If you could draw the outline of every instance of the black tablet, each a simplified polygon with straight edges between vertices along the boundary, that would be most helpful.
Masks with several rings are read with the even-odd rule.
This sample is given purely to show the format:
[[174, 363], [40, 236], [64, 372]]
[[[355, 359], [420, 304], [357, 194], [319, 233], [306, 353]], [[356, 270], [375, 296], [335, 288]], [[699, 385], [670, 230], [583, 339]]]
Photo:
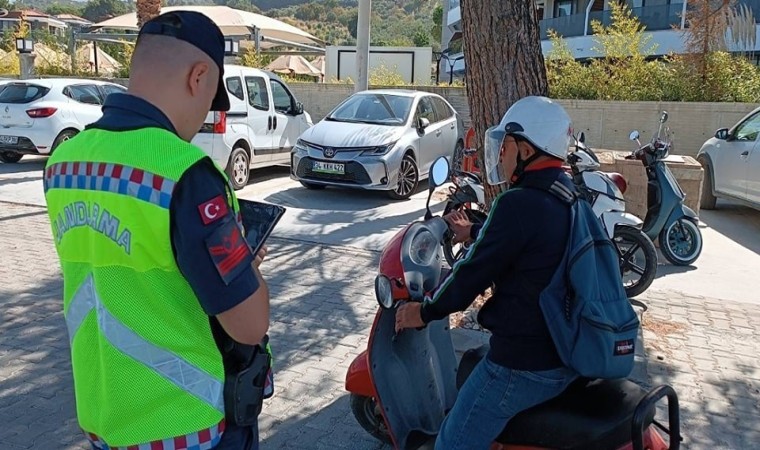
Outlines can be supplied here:
[[278, 205], [241, 199], [238, 199], [239, 207], [246, 240], [256, 255], [279, 221], [287, 209]]

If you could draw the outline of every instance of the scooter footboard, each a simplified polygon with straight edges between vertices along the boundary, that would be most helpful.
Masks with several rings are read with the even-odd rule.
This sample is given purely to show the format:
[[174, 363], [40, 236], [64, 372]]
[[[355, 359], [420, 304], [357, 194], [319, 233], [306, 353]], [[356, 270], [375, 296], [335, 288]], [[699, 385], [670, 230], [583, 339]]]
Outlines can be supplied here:
[[453, 406], [457, 393], [455, 381], [456, 371], [456, 359], [449, 331], [448, 319], [432, 322], [422, 330], [407, 329], [395, 336], [395, 309], [383, 309], [376, 325], [369, 349], [370, 372], [385, 419], [398, 449], [409, 449], [419, 437], [436, 435], [446, 414]]

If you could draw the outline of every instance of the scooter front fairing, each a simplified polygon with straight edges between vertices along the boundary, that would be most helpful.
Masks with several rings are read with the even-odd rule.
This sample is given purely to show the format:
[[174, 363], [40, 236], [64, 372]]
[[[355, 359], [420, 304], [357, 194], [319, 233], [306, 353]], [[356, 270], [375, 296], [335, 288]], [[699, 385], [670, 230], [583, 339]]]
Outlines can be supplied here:
[[453, 406], [457, 396], [456, 377], [457, 362], [449, 330], [448, 319], [430, 322], [423, 330], [407, 329], [395, 335], [395, 308], [385, 309], [380, 307], [368, 349], [370, 373], [383, 415], [397, 449], [409, 449], [416, 448], [437, 434], [446, 414]]

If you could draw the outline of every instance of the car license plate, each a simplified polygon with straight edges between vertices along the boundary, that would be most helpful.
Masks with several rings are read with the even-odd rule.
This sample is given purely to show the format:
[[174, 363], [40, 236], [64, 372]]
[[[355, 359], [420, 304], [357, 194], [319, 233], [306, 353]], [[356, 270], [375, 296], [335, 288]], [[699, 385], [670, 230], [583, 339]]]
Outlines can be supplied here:
[[332, 174], [337, 174], [341, 175], [345, 174], [345, 164], [331, 163], [320, 162], [314, 161], [312, 169], [314, 172], [318, 172]]
[[0, 135], [0, 144], [17, 144], [18, 142], [18, 137], [16, 136], [10, 136]]

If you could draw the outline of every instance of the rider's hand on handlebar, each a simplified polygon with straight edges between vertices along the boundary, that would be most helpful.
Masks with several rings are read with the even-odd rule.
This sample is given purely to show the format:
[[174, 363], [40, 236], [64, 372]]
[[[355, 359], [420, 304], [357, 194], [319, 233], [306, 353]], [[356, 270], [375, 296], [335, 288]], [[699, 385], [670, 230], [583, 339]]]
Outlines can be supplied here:
[[420, 328], [426, 326], [421, 317], [421, 309], [422, 303], [416, 302], [410, 302], [400, 305], [396, 312], [396, 316], [395, 329], [397, 333], [407, 328]]
[[454, 243], [462, 243], [471, 240], [470, 236], [472, 224], [466, 214], [461, 210], [450, 213], [443, 217], [446, 221], [454, 234], [452, 239]]

